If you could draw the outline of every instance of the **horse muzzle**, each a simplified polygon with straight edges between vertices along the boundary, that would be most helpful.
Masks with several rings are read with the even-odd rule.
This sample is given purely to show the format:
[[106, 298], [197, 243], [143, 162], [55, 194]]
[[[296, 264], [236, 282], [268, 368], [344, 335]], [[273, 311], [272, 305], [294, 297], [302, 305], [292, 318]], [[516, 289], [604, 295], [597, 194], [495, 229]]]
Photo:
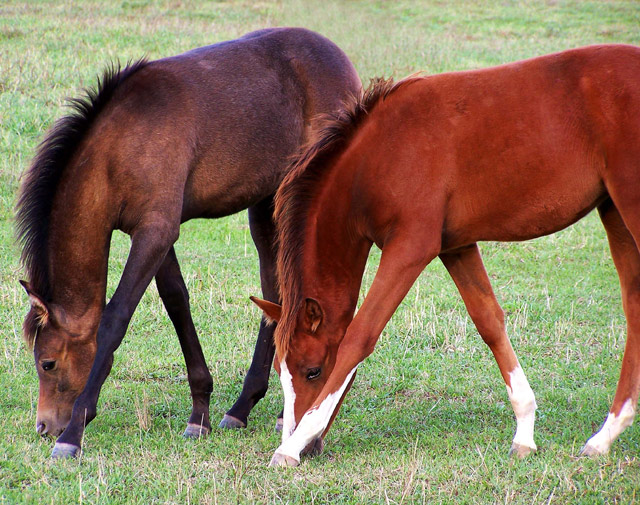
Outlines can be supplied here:
[[62, 423], [56, 419], [45, 416], [38, 416], [36, 422], [36, 430], [39, 435], [43, 436], [58, 437], [64, 430], [69, 421]]
[[314, 457], [322, 453], [324, 446], [324, 441], [322, 437], [318, 437], [313, 440], [303, 449], [302, 454], [312, 457]]

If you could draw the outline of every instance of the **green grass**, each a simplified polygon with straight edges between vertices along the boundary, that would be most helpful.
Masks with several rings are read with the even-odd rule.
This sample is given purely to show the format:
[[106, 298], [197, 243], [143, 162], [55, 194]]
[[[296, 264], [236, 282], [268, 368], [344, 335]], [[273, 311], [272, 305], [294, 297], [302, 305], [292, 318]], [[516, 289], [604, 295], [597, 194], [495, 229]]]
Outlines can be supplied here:
[[[329, 436], [324, 454], [289, 471], [265, 468], [280, 439], [272, 427], [283, 399], [274, 373], [269, 393], [253, 412], [248, 430], [216, 432], [206, 439], [191, 442], [180, 437], [191, 407], [183, 362], [174, 332], [153, 286], [141, 301], [101, 396], [98, 417], [87, 429], [80, 461], [49, 461], [52, 442], [36, 435], [34, 428], [38, 388], [33, 359], [22, 342], [20, 326], [29, 304], [17, 281], [21, 277], [12, 219], [18, 181], [48, 126], [65, 111], [64, 99], [93, 84], [108, 61], [167, 56], [269, 26], [299, 25], [314, 29], [333, 39], [352, 58], [364, 82], [377, 75], [400, 77], [422, 69], [429, 73], [486, 66], [596, 42], [640, 43], [640, 4], [630, 1], [405, 1], [241, 2], [128, 0], [113, 2], [85, 1], [5, 0], [0, 7], [0, 304], [0, 503], [177, 503], [630, 503], [640, 500], [640, 429], [631, 426], [620, 438], [608, 456], [595, 459], [576, 458], [580, 447], [605, 418], [614, 394], [626, 334], [617, 281], [602, 227], [594, 214], [557, 235], [522, 244], [482, 244], [482, 252], [497, 295], [507, 314], [509, 334], [538, 399], [537, 435], [538, 454], [522, 462], [506, 456], [516, 424], [496, 364], [476, 332], [450, 279], [439, 262], [428, 267], [385, 330], [373, 355], [365, 362]], [[220, 220], [184, 224], [177, 250], [191, 295], [194, 318], [216, 384], [211, 405], [215, 422], [235, 401], [252, 352], [260, 314], [247, 297], [260, 292], [256, 259], [244, 213]], [[109, 294], [113, 292], [127, 255], [128, 238], [116, 235], [110, 265]], [[380, 255], [373, 253], [364, 284], [369, 285]]]

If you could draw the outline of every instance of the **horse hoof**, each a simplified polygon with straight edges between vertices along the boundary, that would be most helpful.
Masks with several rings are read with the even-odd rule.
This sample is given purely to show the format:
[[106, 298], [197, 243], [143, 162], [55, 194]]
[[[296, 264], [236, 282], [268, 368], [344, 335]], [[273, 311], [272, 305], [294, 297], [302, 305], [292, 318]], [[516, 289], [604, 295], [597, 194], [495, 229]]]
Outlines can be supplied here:
[[270, 462], [269, 467], [295, 467], [299, 465], [300, 461], [290, 456], [275, 452]]
[[282, 432], [283, 428], [283, 418], [277, 418], [275, 426], [275, 431], [278, 432]]
[[324, 440], [321, 438], [317, 438], [309, 443], [301, 453], [311, 457], [319, 456], [322, 452], [324, 447]]
[[66, 459], [73, 458], [78, 456], [80, 452], [80, 447], [76, 446], [72, 444], [64, 443], [55, 443], [51, 456], [52, 459]]
[[232, 416], [225, 414], [219, 425], [220, 428], [235, 429], [246, 428], [246, 423]]
[[598, 449], [592, 445], [591, 445], [587, 443], [580, 451], [579, 454], [582, 457], [595, 457], [603, 455], [606, 452], [603, 452]]
[[205, 436], [210, 434], [211, 430], [205, 426], [196, 424], [188, 423], [186, 428], [183, 434], [183, 437], [188, 438], [200, 438], [201, 436]]
[[509, 455], [513, 457], [518, 457], [520, 460], [528, 456], [528, 455], [537, 451], [536, 447], [532, 447], [526, 446], [521, 444], [513, 443], [509, 452]]

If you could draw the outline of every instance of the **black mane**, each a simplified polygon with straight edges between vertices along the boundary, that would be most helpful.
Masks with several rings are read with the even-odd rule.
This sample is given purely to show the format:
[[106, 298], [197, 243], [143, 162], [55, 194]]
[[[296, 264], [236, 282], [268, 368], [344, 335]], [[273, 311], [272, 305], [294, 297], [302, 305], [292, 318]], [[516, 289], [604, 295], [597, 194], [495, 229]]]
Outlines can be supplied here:
[[50, 218], [54, 199], [61, 176], [79, 143], [85, 136], [98, 115], [109, 101], [115, 90], [124, 80], [147, 64], [145, 58], [129, 64], [122, 70], [119, 64], [109, 64], [95, 88], [85, 89], [85, 97], [69, 99], [69, 105], [73, 110], [70, 114], [57, 120], [38, 147], [34, 160], [28, 170], [24, 173], [16, 206], [16, 232], [17, 238], [22, 247], [21, 262], [24, 267], [33, 291], [46, 300], [50, 300], [51, 292], [47, 252]]

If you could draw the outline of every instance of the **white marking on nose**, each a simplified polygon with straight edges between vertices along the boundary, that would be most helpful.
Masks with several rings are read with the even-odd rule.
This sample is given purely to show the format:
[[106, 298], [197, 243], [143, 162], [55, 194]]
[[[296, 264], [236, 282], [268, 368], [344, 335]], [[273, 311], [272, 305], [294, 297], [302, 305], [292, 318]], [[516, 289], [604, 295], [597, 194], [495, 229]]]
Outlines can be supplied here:
[[533, 449], [537, 449], [533, 436], [534, 432], [535, 412], [537, 407], [534, 394], [521, 367], [518, 365], [513, 371], [509, 373], [510, 379], [510, 386], [507, 386], [508, 395], [516, 417], [517, 426], [515, 435], [513, 440], [513, 444], [519, 444]]
[[[327, 426], [336, 407], [343, 395], [345, 390], [350, 382], [359, 365], [357, 365], [347, 376], [344, 382], [336, 392], [330, 394], [316, 407], [312, 408], [305, 413], [292, 435], [285, 440], [283, 434], [283, 442], [275, 452], [289, 456], [299, 461], [301, 451], [312, 441], [321, 436]], [[286, 401], [285, 403], [285, 421], [286, 419]]]
[[630, 398], [626, 400], [620, 411], [618, 416], [610, 413], [601, 429], [589, 439], [586, 445], [594, 449], [599, 454], [607, 454], [612, 443], [625, 429], [632, 424], [635, 416], [635, 409]]
[[295, 430], [295, 416], [294, 409], [296, 397], [292, 382], [292, 376], [288, 369], [286, 362], [286, 359], [282, 359], [280, 363], [281, 370], [280, 375], [280, 380], [283, 388], [284, 400], [283, 419], [282, 438], [282, 442], [288, 439]]

